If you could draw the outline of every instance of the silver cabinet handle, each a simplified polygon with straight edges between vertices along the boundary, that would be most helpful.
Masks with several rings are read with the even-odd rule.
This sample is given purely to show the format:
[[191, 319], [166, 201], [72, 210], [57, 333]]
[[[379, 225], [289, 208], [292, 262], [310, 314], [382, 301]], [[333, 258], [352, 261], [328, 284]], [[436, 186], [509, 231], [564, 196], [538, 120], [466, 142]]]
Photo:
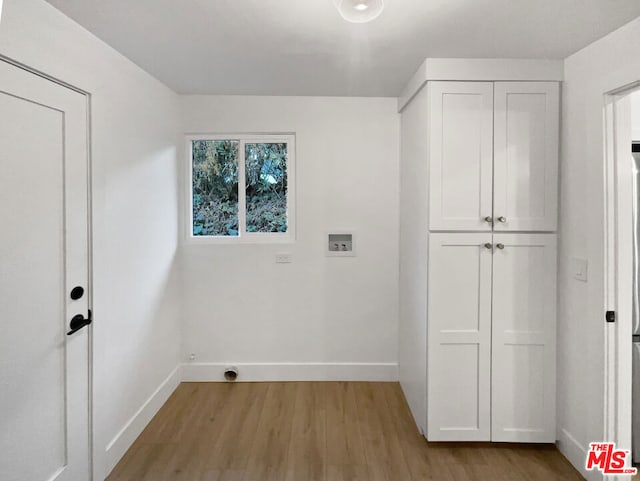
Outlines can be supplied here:
[[492, 249], [493, 247], [494, 246], [490, 243], [485, 243], [484, 246], [486, 249]]
[[484, 219], [484, 221], [488, 223], [492, 223], [493, 221], [493, 217], [491, 216], [486, 216]]
[[506, 223], [507, 218], [503, 216], [499, 216], [501, 217], [498, 217], [498, 221], [501, 223]]
[[502, 250], [503, 249], [505, 248], [505, 245], [501, 243], [497, 243], [496, 246], [497, 248]]

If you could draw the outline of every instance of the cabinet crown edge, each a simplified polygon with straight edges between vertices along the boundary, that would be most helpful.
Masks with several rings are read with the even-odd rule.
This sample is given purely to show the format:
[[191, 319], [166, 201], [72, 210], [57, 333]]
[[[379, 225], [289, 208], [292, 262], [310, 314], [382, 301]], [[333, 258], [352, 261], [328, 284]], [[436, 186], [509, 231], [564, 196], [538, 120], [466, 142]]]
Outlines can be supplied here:
[[398, 112], [401, 113], [428, 81], [549, 81], [562, 82], [564, 78], [564, 62], [560, 60], [526, 59], [497, 59], [433, 58], [426, 58], [409, 80], [398, 98]]

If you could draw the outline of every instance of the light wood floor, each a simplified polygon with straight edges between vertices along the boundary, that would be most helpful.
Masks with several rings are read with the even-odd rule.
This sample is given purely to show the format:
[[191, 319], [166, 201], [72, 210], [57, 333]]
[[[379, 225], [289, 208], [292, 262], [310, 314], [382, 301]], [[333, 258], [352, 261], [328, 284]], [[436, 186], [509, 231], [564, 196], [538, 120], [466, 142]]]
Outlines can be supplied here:
[[417, 432], [398, 383], [182, 383], [113, 471], [107, 481], [444, 481], [566, 481], [583, 479], [553, 446], [429, 443]]

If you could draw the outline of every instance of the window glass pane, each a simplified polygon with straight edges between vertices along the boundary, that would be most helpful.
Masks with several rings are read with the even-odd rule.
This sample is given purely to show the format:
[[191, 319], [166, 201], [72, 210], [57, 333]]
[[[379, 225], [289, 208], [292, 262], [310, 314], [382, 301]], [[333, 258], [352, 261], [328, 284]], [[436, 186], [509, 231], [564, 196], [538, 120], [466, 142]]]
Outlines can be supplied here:
[[238, 236], [238, 156], [239, 140], [197, 140], [192, 142], [192, 184], [193, 236]]
[[287, 143], [246, 143], [245, 148], [246, 182], [246, 232], [275, 233], [287, 233]]

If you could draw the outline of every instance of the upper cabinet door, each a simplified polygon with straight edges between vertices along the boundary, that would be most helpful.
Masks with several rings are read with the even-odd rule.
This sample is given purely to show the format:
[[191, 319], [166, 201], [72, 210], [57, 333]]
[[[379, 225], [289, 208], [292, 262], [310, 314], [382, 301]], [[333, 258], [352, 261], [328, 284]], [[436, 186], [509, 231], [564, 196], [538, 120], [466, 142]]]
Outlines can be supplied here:
[[555, 231], [557, 226], [557, 192], [559, 117], [559, 84], [555, 82], [495, 82], [494, 159], [494, 230], [499, 231]]
[[493, 241], [496, 247], [493, 258], [492, 323], [492, 442], [531, 442], [554, 443], [556, 438], [555, 420], [556, 364], [556, 234], [504, 234], [494, 234]]
[[430, 149], [430, 230], [491, 231], [492, 201], [492, 172], [493, 116], [493, 82], [429, 82], [430, 97], [429, 137]]

